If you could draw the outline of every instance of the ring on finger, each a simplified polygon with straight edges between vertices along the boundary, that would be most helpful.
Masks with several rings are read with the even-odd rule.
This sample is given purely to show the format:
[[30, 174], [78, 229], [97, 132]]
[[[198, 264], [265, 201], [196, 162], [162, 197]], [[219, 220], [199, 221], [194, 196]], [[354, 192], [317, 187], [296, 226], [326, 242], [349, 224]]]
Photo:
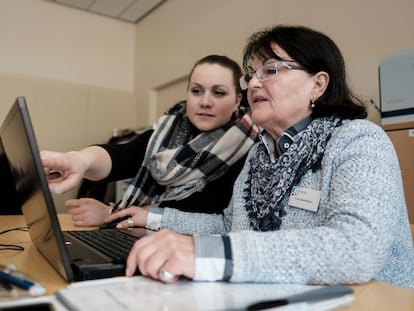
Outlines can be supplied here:
[[159, 277], [161, 281], [168, 283], [170, 283], [174, 281], [175, 277], [173, 274], [163, 269], [162, 268], [159, 272]]
[[132, 218], [133, 217], [129, 217], [127, 220], [128, 227], [132, 227], [134, 224]]

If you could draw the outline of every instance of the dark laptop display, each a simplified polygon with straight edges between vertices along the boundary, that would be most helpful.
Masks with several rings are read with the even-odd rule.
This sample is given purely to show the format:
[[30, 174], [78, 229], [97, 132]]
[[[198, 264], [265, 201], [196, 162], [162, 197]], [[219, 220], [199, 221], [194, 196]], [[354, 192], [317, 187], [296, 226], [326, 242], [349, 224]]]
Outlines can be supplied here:
[[8, 160], [4, 150], [2, 142], [0, 137], [0, 185], [1, 183], [0, 192], [1, 201], [0, 206], [0, 215], [7, 215], [22, 214], [20, 205], [17, 196], [15, 187]]
[[[59, 224], [56, 211], [41, 161], [38, 147], [26, 103], [24, 97], [18, 97], [10, 110], [0, 129], [0, 138], [14, 179], [16, 191], [21, 204], [21, 208], [32, 240], [38, 249], [44, 256], [67, 281], [94, 279], [124, 275], [126, 257], [134, 241], [146, 234], [146, 230], [142, 228], [137, 228], [126, 230], [106, 229], [87, 231], [62, 232]], [[94, 241], [90, 246], [88, 241], [91, 235], [95, 240], [101, 238], [101, 242]], [[109, 254], [114, 251], [118, 252], [114, 258]], [[72, 233], [76, 233], [80, 237], [75, 237]], [[119, 241], [110, 241], [110, 239], [119, 239]], [[104, 251], [98, 251], [97, 247]], [[115, 249], [118, 244], [119, 250]]]

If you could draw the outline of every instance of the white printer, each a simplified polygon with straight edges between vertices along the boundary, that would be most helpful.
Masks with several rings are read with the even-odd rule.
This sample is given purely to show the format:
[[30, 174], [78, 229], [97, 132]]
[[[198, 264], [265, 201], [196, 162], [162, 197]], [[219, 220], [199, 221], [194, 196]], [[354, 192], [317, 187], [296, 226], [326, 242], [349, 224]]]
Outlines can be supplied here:
[[381, 110], [381, 122], [383, 125], [395, 123], [414, 121], [414, 48], [393, 53], [385, 56], [380, 60], [379, 71], [379, 83]]

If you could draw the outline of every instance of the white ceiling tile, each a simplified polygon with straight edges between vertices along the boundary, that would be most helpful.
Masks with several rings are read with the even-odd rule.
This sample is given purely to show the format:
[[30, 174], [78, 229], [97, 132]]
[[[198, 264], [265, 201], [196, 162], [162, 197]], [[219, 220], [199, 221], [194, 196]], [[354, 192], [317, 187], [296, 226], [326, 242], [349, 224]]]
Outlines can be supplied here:
[[162, 3], [166, 1], [167, 0], [136, 0], [128, 9], [119, 16], [121, 19], [125, 19], [125, 20], [137, 22], [138, 21]]
[[95, 1], [93, 0], [56, 0], [56, 2], [77, 8], [86, 9]]
[[92, 13], [108, 16], [129, 22], [136, 23], [159, 6], [159, 5], [167, 0], [47, 0], [57, 4], [61, 4], [86, 11]]
[[131, 4], [135, 2], [135, 0], [97, 0], [99, 1], [94, 1], [92, 5], [89, 8], [90, 11], [94, 12], [115, 17], [119, 16], [124, 10], [128, 9], [128, 8]]

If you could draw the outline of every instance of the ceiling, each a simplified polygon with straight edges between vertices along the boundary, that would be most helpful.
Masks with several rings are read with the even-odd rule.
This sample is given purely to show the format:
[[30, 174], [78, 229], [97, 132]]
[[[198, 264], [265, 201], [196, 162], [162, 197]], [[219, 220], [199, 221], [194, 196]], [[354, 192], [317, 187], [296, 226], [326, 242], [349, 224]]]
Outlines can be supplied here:
[[167, 0], [47, 0], [47, 1], [68, 6], [97, 14], [112, 17], [124, 21], [132, 23], [137, 23], [147, 15]]

